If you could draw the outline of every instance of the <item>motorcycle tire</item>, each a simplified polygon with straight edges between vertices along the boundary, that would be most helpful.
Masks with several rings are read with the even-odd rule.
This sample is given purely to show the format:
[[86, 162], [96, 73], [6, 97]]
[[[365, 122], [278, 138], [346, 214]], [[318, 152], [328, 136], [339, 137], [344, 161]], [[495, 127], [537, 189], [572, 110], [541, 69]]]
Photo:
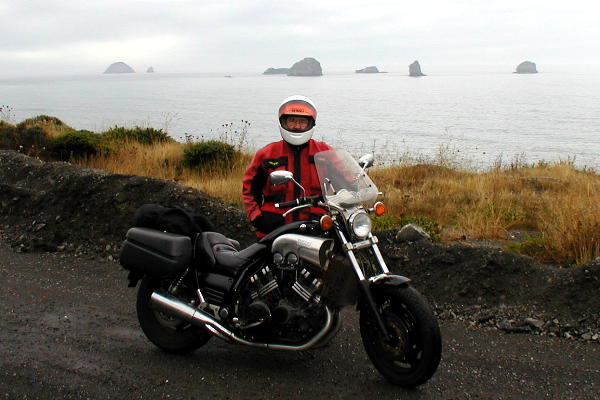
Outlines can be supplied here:
[[138, 290], [136, 307], [139, 324], [147, 338], [154, 344], [165, 352], [180, 354], [184, 354], [192, 352], [207, 343], [212, 336], [210, 332], [192, 325], [186, 321], [176, 318], [167, 315], [150, 307], [150, 296], [156, 290], [161, 288], [168, 287], [168, 283], [164, 283], [157, 279], [145, 276], [142, 280]]
[[441, 357], [441, 335], [437, 321], [424, 297], [416, 290], [408, 285], [401, 287], [382, 287], [375, 290], [373, 294], [377, 307], [392, 340], [387, 340], [381, 332], [372, 310], [365, 302], [361, 304], [360, 321], [360, 330], [363, 343], [369, 358], [377, 370], [391, 383], [408, 388], [413, 388], [424, 383], [432, 377], [438, 367]]

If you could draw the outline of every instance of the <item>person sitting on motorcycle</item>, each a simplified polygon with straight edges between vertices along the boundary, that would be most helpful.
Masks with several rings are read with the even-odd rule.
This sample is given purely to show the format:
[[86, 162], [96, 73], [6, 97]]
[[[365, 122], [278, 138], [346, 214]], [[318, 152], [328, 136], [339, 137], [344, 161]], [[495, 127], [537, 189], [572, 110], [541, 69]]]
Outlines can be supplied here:
[[309, 98], [299, 95], [293, 95], [283, 100], [278, 110], [279, 126], [282, 140], [271, 143], [256, 152], [243, 177], [242, 199], [245, 207], [247, 217], [258, 231], [256, 233], [259, 239], [278, 227], [296, 220], [311, 219], [311, 214], [319, 214], [323, 212], [319, 209], [308, 207], [289, 214], [285, 218], [281, 215], [287, 210], [275, 208], [275, 203], [294, 200], [304, 195], [301, 189], [292, 182], [282, 185], [274, 186], [270, 184], [269, 174], [276, 170], [286, 170], [292, 172], [296, 181], [306, 190], [306, 196], [321, 195], [321, 189], [314, 161], [314, 154], [331, 149], [326, 143], [311, 139], [315, 130], [317, 113], [315, 105]]

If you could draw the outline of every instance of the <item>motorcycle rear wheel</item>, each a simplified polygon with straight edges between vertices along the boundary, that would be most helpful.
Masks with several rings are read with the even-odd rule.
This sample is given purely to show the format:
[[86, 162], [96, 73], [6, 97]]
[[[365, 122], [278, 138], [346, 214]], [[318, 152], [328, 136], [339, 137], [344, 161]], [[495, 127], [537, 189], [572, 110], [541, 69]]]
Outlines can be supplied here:
[[404, 286], [402, 287], [383, 287], [373, 292], [377, 307], [392, 340], [387, 340], [381, 332], [371, 309], [365, 304], [361, 305], [360, 320], [360, 327], [361, 335], [365, 349], [371, 361], [378, 371], [391, 383], [408, 388], [413, 388], [424, 383], [432, 377], [438, 367], [441, 356], [441, 335], [437, 321], [424, 297], [412, 287]]
[[147, 338], [158, 347], [164, 351], [171, 353], [184, 354], [192, 352], [207, 343], [212, 336], [209, 331], [193, 326], [187, 322], [151, 308], [150, 303], [150, 297], [155, 290], [162, 288], [168, 287], [169, 282], [162, 282], [158, 279], [145, 276], [142, 280], [138, 290], [136, 307], [139, 324]]

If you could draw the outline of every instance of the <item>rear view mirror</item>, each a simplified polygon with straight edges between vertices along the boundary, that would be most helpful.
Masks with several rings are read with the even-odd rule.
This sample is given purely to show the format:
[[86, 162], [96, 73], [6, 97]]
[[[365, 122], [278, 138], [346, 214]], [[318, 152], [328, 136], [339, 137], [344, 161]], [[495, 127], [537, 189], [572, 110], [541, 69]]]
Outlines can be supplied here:
[[280, 171], [273, 171], [270, 175], [270, 180], [272, 185], [280, 185], [285, 184], [291, 181], [293, 181], [293, 175], [291, 172], [283, 170], [278, 170]]
[[359, 158], [358, 162], [360, 166], [363, 170], [372, 166], [373, 166], [374, 162], [374, 158], [373, 154], [365, 154]]

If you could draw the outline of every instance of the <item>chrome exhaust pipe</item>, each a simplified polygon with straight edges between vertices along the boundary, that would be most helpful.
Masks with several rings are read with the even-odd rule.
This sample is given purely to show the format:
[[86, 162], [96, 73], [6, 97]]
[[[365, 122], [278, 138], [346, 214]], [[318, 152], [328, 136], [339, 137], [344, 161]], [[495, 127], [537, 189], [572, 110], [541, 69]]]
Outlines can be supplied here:
[[222, 325], [209, 315], [183, 302], [175, 297], [165, 293], [159, 292], [153, 292], [150, 299], [150, 304], [156, 309], [178, 318], [182, 319], [196, 326], [204, 328], [222, 339], [232, 341], [240, 344], [267, 349], [294, 351], [300, 351], [310, 349], [321, 341], [335, 327], [333, 314], [328, 307], [325, 307], [326, 313], [326, 320], [323, 327], [312, 339], [305, 343], [300, 345], [288, 345], [251, 342], [239, 337]]

